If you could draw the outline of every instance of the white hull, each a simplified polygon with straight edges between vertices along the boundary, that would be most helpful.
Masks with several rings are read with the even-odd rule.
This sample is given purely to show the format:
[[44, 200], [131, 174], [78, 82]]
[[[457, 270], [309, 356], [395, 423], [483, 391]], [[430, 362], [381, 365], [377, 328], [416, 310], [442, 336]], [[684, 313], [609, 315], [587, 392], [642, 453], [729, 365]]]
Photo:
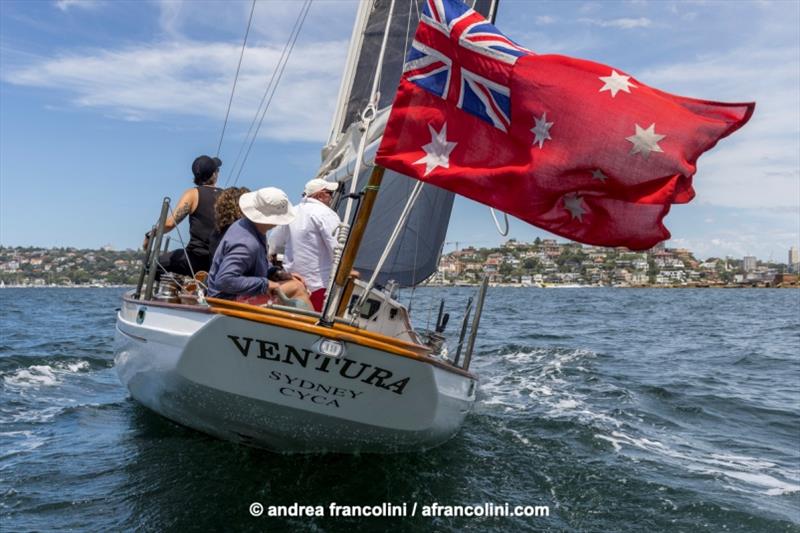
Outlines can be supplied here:
[[429, 357], [402, 356], [356, 342], [345, 342], [346, 353], [339, 359], [317, 354], [311, 346], [320, 339], [319, 330], [306, 331], [174, 306], [149, 305], [126, 299], [117, 317], [116, 367], [120, 378], [135, 399], [154, 411], [180, 424], [226, 439], [283, 452], [397, 452], [430, 448], [454, 436], [475, 401], [476, 378], [463, 371], [455, 371]]

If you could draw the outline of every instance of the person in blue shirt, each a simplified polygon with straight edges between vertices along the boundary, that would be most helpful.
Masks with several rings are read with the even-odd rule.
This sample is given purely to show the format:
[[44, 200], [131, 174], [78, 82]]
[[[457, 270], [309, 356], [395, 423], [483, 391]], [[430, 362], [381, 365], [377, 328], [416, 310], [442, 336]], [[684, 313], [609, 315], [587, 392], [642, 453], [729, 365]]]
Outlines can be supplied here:
[[269, 268], [267, 257], [266, 232], [277, 226], [287, 224], [295, 218], [295, 211], [286, 194], [273, 186], [244, 194], [239, 198], [239, 206], [244, 216], [230, 226], [218, 246], [213, 258], [208, 278], [208, 296], [212, 297], [256, 303], [267, 303], [269, 294], [275, 294], [279, 288], [285, 298], [298, 300], [311, 308], [308, 292], [303, 283], [296, 279], [279, 282], [267, 280]]

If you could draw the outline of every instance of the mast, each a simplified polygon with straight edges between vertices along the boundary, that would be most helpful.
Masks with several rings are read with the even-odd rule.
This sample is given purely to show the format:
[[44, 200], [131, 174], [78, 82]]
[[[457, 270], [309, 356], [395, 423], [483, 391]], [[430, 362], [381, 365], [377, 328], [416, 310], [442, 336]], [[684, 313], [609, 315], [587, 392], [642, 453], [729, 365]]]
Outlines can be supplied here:
[[348, 292], [347, 288], [350, 272], [351, 272], [375, 202], [385, 169], [379, 166], [375, 166], [365, 189], [361, 205], [357, 212], [352, 231], [349, 237], [341, 259], [335, 272], [333, 281], [323, 309], [320, 325], [328, 326], [332, 325], [335, 317], [344, 311], [344, 306], [340, 305], [343, 296]]

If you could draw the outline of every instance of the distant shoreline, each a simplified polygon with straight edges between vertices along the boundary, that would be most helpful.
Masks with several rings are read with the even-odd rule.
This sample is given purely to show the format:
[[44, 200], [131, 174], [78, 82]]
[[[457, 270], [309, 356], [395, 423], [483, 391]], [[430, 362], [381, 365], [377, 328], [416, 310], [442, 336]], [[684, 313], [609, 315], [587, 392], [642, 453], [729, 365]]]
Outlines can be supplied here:
[[[704, 285], [654, 285], [618, 286], [604, 285], [600, 286], [594, 285], [566, 286], [560, 286], [556, 284], [547, 287], [523, 286], [512, 284], [497, 284], [495, 285], [490, 285], [490, 288], [512, 288], [544, 290], [555, 289], [565, 290], [570, 289], [657, 289], [661, 290], [666, 289], [780, 289], [800, 289], [800, 285], [783, 285], [779, 286], [751, 285], [716, 285], [712, 286]], [[479, 284], [464, 284], [462, 285], [421, 285], [418, 287], [433, 288], [462, 288], [466, 287], [475, 288], [479, 287]]]

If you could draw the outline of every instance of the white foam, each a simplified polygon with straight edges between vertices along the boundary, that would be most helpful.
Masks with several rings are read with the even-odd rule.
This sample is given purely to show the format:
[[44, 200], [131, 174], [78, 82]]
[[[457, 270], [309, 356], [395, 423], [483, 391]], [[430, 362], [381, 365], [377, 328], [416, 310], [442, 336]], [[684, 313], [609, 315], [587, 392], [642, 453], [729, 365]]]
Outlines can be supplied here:
[[53, 368], [47, 365], [34, 365], [30, 367], [18, 370], [14, 373], [3, 377], [4, 382], [8, 385], [19, 387], [42, 386], [52, 386], [61, 382], [54, 373]]
[[61, 383], [60, 376], [67, 374], [86, 371], [91, 367], [87, 361], [79, 360], [67, 362], [64, 361], [55, 363], [52, 366], [48, 365], [33, 365], [29, 367], [18, 369], [14, 372], [7, 375], [3, 376], [3, 381], [10, 386], [20, 388], [24, 388], [46, 386], [52, 386]]
[[740, 467], [758, 469], [763, 469], [776, 466], [775, 463], [767, 461], [746, 456], [725, 454], [711, 454], [711, 459], [708, 459], [707, 462]]
[[13, 423], [17, 422], [38, 423], [46, 422], [52, 419], [63, 411], [62, 407], [53, 406], [48, 407], [18, 411], [12, 414], [9, 418], [9, 422]]
[[600, 434], [595, 434], [594, 437], [601, 440], [605, 440], [611, 443], [613, 447], [616, 452], [620, 452], [622, 448], [621, 445], [621, 440], [606, 435]]
[[529, 387], [530, 391], [531, 392], [527, 395], [532, 398], [538, 398], [542, 396], [552, 396], [554, 393], [550, 387], [546, 385], [542, 385], [537, 387]]
[[569, 367], [580, 372], [589, 372], [586, 367], [576, 363], [595, 356], [594, 352], [582, 349], [566, 351], [555, 351], [549, 348], [540, 348], [529, 351], [522, 351], [501, 355], [503, 362], [512, 368], [503, 370], [501, 374], [492, 376], [482, 382], [481, 389], [487, 398], [481, 400], [479, 407], [501, 406], [505, 412], [520, 410], [528, 411], [533, 407], [545, 417], [553, 419], [574, 418], [584, 423], [599, 423], [613, 427], [621, 427], [621, 422], [606, 414], [594, 410], [593, 402], [586, 396], [573, 391], [573, 382], [564, 377], [564, 370]]
[[521, 442], [526, 445], [530, 446], [530, 440], [519, 432], [519, 431], [506, 427], [504, 429], [515, 437]]
[[562, 399], [557, 402], [553, 407], [554, 409], [561, 410], [573, 410], [580, 405], [578, 401], [571, 398]]
[[776, 496], [800, 491], [800, 485], [797, 485], [785, 482], [767, 474], [746, 472], [719, 470], [708, 470], [709, 473], [718, 473], [730, 478], [737, 479], [746, 483], [767, 489], [762, 493], [772, 496]]
[[700, 452], [680, 452], [660, 442], [642, 437], [636, 438], [614, 430], [611, 435], [595, 434], [595, 438], [610, 442], [616, 452], [621, 453], [626, 445], [663, 457], [674, 459], [676, 463], [693, 472], [698, 472], [719, 478], [721, 476], [731, 479], [741, 481], [750, 486], [759, 488], [755, 491], [742, 486], [727, 486], [734, 490], [745, 492], [755, 492], [772, 496], [776, 496], [800, 491], [800, 485], [780, 480], [776, 476], [791, 479], [800, 477], [797, 473], [793, 474], [780, 470], [774, 462], [747, 456], [715, 453], [705, 455]]
[[4, 446], [4, 452], [2, 457], [6, 458], [16, 454], [31, 451], [41, 446], [45, 443], [45, 439], [39, 436], [34, 435], [32, 431], [10, 431], [6, 432], [0, 432], [0, 438], [8, 438], [13, 441], [14, 445]]
[[55, 365], [58, 367], [63, 368], [70, 372], [75, 372], [84, 371], [89, 369], [89, 363], [85, 361], [76, 361], [78, 362], [66, 363], [62, 363]]

